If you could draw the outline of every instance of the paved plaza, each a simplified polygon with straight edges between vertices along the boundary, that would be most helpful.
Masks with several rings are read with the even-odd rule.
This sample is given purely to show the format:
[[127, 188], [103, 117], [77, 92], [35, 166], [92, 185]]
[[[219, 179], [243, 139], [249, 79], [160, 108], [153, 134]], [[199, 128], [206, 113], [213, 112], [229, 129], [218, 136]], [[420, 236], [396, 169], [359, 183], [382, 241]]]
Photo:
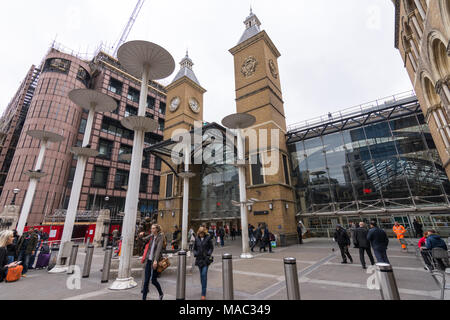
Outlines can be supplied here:
[[[367, 280], [371, 275], [361, 268], [357, 249], [349, 249], [354, 259], [354, 264], [342, 265], [339, 250], [336, 244], [329, 239], [314, 239], [306, 239], [305, 244], [274, 249], [274, 253], [255, 253], [255, 258], [251, 260], [239, 260], [240, 248], [240, 241], [227, 241], [225, 248], [216, 248], [214, 252], [215, 261], [210, 268], [208, 276], [208, 290], [207, 299], [212, 300], [222, 300], [222, 277], [221, 256], [224, 252], [233, 254], [235, 300], [283, 300], [287, 299], [283, 262], [283, 257], [296, 257], [300, 282], [301, 298], [307, 300], [381, 300], [380, 291], [367, 289]], [[67, 287], [68, 274], [53, 275], [43, 270], [29, 270], [27, 277], [15, 283], [0, 283], [0, 300], [36, 299], [59, 300], [141, 300], [141, 271], [135, 268], [133, 271], [139, 286], [131, 290], [115, 292], [108, 289], [115, 276], [106, 284], [101, 283], [101, 269], [103, 261], [103, 249], [95, 249], [90, 278], [81, 280], [81, 289], [70, 291]], [[423, 269], [422, 261], [412, 253], [403, 253], [396, 240], [391, 239], [388, 254], [393, 267], [402, 300], [437, 300], [440, 296], [439, 289], [429, 273]], [[186, 299], [199, 301], [201, 289], [198, 269], [188, 267], [186, 286]], [[167, 300], [174, 300], [176, 295], [176, 267], [172, 266], [164, 272], [159, 279]], [[85, 254], [84, 249], [80, 249], [77, 264], [82, 270]], [[149, 299], [157, 299], [156, 289], [150, 284]], [[447, 291], [445, 299], [450, 299], [450, 295]]]

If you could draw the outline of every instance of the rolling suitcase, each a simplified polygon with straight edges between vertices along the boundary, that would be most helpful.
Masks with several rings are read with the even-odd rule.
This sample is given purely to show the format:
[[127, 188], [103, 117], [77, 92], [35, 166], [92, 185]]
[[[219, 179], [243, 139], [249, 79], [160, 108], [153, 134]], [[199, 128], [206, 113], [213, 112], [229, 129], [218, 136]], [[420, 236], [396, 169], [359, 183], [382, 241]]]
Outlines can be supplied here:
[[51, 254], [49, 253], [40, 253], [38, 257], [38, 259], [36, 265], [36, 269], [42, 269], [48, 267], [50, 259]]

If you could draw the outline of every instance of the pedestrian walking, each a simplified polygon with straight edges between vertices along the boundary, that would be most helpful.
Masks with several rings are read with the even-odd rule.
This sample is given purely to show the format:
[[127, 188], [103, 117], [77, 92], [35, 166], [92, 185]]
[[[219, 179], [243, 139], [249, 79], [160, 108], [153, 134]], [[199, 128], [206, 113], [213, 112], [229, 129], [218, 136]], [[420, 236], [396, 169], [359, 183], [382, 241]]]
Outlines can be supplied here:
[[356, 224], [352, 222], [350, 222], [350, 231], [351, 239], [353, 243], [354, 248], [358, 248], [357, 247], [355, 243], [356, 241], [355, 236], [355, 232], [357, 228]]
[[230, 234], [233, 242], [236, 238], [236, 234], [237, 232], [236, 233], [236, 228], [233, 226], [230, 232]]
[[428, 271], [430, 271], [434, 269], [431, 259], [432, 259], [432, 255], [430, 251], [430, 250], [427, 249], [426, 244], [427, 239], [428, 235], [428, 231], [427, 231], [423, 233], [423, 237], [419, 240], [418, 245], [421, 255], [424, 261], [425, 265], [424, 269]]
[[253, 225], [249, 224], [248, 227], [248, 233], [249, 237], [250, 247], [253, 247], [256, 241], [255, 234], [255, 227]]
[[353, 263], [353, 259], [348, 250], [350, 245], [350, 239], [345, 229], [339, 224], [336, 226], [336, 230], [334, 236], [335, 241], [338, 243], [341, 252], [342, 260], [341, 264], [347, 264], [347, 256], [350, 261], [352, 263]]
[[195, 241], [195, 232], [191, 227], [188, 233], [189, 249], [190, 252], [191, 250], [192, 252], [193, 248]]
[[200, 277], [202, 289], [201, 296], [201, 300], [206, 300], [207, 286], [207, 277], [209, 265], [214, 261], [212, 255], [214, 248], [214, 246], [212, 242], [212, 238], [205, 228], [200, 227], [198, 231], [194, 246], [194, 256], [196, 259], [194, 264], [198, 266], [200, 273]]
[[36, 257], [42, 242], [40, 230], [36, 228], [34, 228], [33, 231], [32, 231], [37, 238], [37, 242], [33, 252], [30, 257], [30, 259], [28, 269], [34, 269], [34, 265]]
[[28, 268], [30, 261], [31, 256], [35, 254], [35, 249], [37, 244], [38, 238], [33, 229], [29, 231], [24, 233], [20, 238], [18, 242], [17, 249], [18, 261], [22, 261], [23, 269], [22, 276], [26, 278], [26, 273], [28, 272]]
[[404, 239], [404, 234], [406, 233], [406, 229], [401, 225], [397, 222], [395, 222], [393, 228], [393, 232], [396, 234], [397, 238], [401, 245], [402, 249], [402, 250], [406, 250], [406, 246], [403, 239]]
[[220, 238], [220, 243], [221, 247], [224, 247], [224, 242], [225, 234], [226, 234], [225, 230], [222, 225], [221, 227], [219, 227], [218, 231], [218, 235]]
[[415, 219], [414, 218], [413, 225], [414, 229], [416, 238], [423, 238], [424, 234], [423, 233], [423, 228], [422, 224], [421, 224]]
[[387, 256], [387, 252], [386, 252], [388, 248], [389, 240], [385, 231], [379, 228], [378, 227], [376, 221], [370, 221], [370, 229], [368, 233], [367, 237], [373, 249], [375, 255], [379, 263], [385, 263], [390, 264], [389, 260]]
[[306, 232], [306, 228], [305, 227], [301, 221], [299, 221], [297, 227], [298, 240], [299, 244], [303, 244], [303, 236]]
[[173, 239], [171, 243], [173, 251], [174, 250], [178, 250], [181, 239], [181, 231], [176, 224], [174, 227], [175, 231], [174, 229], [172, 240]]
[[365, 255], [366, 252], [368, 256], [371, 263], [371, 265], [375, 265], [375, 261], [371, 251], [371, 247], [370, 243], [367, 238], [368, 232], [368, 230], [364, 222], [360, 222], [359, 224], [359, 228], [356, 228], [354, 232], [354, 243], [357, 248], [359, 248], [359, 252], [361, 264], [363, 269], [367, 269], [364, 255]]
[[18, 263], [13, 261], [14, 262], [9, 262], [7, 256], [7, 246], [12, 244], [14, 240], [14, 234], [12, 231], [6, 230], [1, 232], [0, 233], [0, 282], [3, 282], [5, 278], [6, 278], [8, 273], [8, 269], [11, 268], [18, 266]]
[[254, 242], [251, 248], [251, 251], [254, 252], [254, 248], [259, 244], [261, 247], [262, 236], [262, 232], [261, 228], [262, 228], [261, 224], [259, 224], [257, 229], [254, 232]]
[[[142, 290], [143, 295], [142, 300], [146, 300], [149, 290], [149, 286], [150, 280], [157, 290], [159, 295], [159, 300], [163, 299], [164, 295], [160, 285], [157, 279], [159, 275], [157, 270], [158, 264], [162, 257], [162, 253], [164, 238], [164, 236], [161, 231], [161, 225], [153, 224], [151, 228], [151, 234], [143, 239], [144, 243], [146, 243], [144, 254], [142, 258], [142, 264], [147, 263], [145, 269], [145, 275], [144, 284]], [[144, 233], [140, 233], [140, 237], [144, 237]]]

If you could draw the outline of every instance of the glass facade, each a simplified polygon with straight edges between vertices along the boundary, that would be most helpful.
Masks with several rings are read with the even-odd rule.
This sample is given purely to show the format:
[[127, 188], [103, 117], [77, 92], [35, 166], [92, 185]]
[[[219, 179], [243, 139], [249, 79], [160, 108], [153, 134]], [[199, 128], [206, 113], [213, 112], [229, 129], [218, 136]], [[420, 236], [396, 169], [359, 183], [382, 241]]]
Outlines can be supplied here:
[[355, 128], [315, 136], [309, 139], [301, 139], [288, 145], [292, 163], [292, 182], [295, 187], [300, 214], [313, 215], [339, 214], [352, 215], [389, 212], [409, 213], [423, 210], [447, 207], [450, 184], [437, 152], [428, 127], [420, 110], [416, 112], [403, 115], [392, 112], [390, 117], [372, 123], [368, 121]]

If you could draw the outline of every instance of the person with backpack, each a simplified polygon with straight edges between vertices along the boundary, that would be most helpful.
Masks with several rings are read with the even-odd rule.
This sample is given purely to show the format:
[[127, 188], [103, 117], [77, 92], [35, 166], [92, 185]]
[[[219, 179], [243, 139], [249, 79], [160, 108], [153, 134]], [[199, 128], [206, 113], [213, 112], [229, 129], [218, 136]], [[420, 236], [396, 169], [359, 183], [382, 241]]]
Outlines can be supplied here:
[[7, 246], [12, 244], [14, 240], [14, 234], [12, 231], [6, 230], [7, 231], [2, 231], [0, 234], [0, 282], [3, 282], [6, 278], [8, 274], [8, 270], [9, 268], [13, 268], [18, 266], [18, 262], [8, 262], [7, 253]]
[[208, 233], [206, 228], [200, 227], [197, 233], [197, 236], [194, 245], [194, 249], [195, 265], [199, 267], [202, 290], [201, 295], [201, 300], [206, 300], [207, 286], [207, 275], [209, 266], [213, 261], [212, 255], [214, 248], [211, 235]]
[[334, 240], [338, 243], [343, 261], [340, 263], [345, 264], [347, 264], [347, 256], [352, 264], [353, 262], [352, 256], [349, 254], [350, 239], [345, 229], [339, 224], [336, 227], [336, 231], [334, 235]]
[[18, 260], [22, 261], [23, 269], [22, 276], [25, 277], [27, 272], [30, 261], [31, 256], [35, 254], [36, 247], [38, 240], [37, 234], [33, 230], [29, 230], [31, 231], [25, 232], [20, 238], [16, 250], [17, 250]]

